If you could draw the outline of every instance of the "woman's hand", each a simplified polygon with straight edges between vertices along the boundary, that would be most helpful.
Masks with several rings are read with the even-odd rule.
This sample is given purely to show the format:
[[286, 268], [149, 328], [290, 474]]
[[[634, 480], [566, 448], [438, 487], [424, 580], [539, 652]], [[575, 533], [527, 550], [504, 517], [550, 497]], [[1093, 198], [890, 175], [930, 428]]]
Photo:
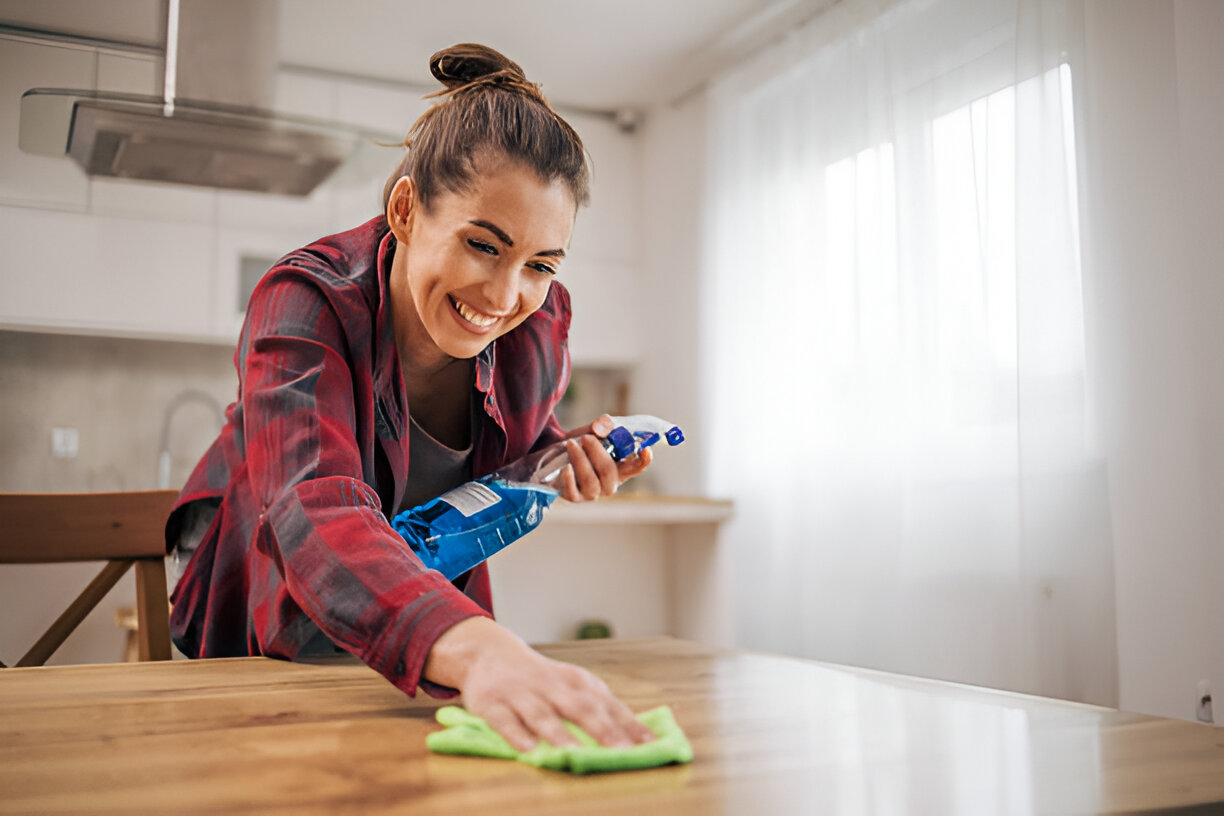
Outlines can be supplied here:
[[565, 443], [570, 462], [560, 476], [558, 481], [562, 497], [572, 502], [588, 501], [615, 494], [620, 484], [645, 470], [652, 460], [651, 448], [645, 448], [637, 454], [619, 462], [615, 461], [602, 445], [600, 439], [607, 436], [615, 427], [610, 416], [605, 414], [587, 426], [571, 431]]
[[573, 746], [578, 744], [561, 720], [572, 721], [604, 746], [627, 747], [654, 739], [654, 734], [635, 719], [629, 709], [611, 693], [602, 680], [582, 668], [546, 658], [526, 645], [522, 640], [487, 617], [471, 617], [446, 630], [433, 645], [423, 673], [430, 681], [460, 689], [467, 710], [483, 718], [519, 751], [531, 750], [541, 738], [556, 746]]

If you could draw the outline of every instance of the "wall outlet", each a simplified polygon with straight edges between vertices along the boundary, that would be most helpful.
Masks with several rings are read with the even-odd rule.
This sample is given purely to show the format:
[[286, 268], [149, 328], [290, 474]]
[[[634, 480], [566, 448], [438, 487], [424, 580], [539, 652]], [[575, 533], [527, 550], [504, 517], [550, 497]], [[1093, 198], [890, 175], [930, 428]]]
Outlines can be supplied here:
[[74, 428], [54, 427], [52, 431], [52, 452], [54, 458], [74, 458], [78, 455], [79, 441], [78, 430]]
[[1214, 722], [1212, 703], [1212, 697], [1208, 680], [1200, 680], [1198, 686], [1196, 713], [1197, 720], [1204, 723], [1213, 724]]

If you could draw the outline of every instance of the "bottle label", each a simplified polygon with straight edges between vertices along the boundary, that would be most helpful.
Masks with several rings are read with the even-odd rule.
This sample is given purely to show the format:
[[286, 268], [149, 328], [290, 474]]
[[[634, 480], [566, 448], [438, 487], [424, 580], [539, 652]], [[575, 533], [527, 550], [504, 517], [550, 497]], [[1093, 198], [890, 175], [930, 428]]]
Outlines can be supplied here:
[[439, 499], [449, 504], [466, 517], [470, 517], [498, 503], [502, 499], [497, 493], [479, 482], [470, 481], [442, 495]]

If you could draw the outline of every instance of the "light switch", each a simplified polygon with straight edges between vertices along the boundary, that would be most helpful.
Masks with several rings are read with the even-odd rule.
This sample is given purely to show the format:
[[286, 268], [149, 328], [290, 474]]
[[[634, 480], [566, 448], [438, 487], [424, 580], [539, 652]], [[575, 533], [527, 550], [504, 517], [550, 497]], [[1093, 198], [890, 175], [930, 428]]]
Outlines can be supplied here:
[[68, 428], [54, 427], [52, 431], [52, 450], [54, 458], [74, 458], [78, 455], [79, 443], [78, 430], [74, 428]]

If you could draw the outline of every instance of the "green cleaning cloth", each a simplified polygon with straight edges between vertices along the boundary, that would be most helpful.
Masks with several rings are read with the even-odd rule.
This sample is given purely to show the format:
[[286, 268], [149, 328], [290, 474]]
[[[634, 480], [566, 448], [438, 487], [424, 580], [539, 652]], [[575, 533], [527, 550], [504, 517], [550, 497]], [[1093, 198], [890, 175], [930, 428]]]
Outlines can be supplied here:
[[543, 740], [530, 752], [519, 752], [481, 718], [458, 706], [444, 706], [435, 713], [437, 721], [448, 728], [427, 735], [427, 748], [436, 753], [479, 756], [515, 760], [538, 767], [568, 771], [578, 774], [648, 768], [673, 763], [686, 763], [692, 760], [693, 752], [684, 732], [676, 722], [668, 705], [638, 714], [636, 718], [658, 736], [655, 740], [627, 748], [614, 748], [602, 746], [584, 731], [569, 722], [564, 723], [581, 745], [573, 747], [556, 747]]

